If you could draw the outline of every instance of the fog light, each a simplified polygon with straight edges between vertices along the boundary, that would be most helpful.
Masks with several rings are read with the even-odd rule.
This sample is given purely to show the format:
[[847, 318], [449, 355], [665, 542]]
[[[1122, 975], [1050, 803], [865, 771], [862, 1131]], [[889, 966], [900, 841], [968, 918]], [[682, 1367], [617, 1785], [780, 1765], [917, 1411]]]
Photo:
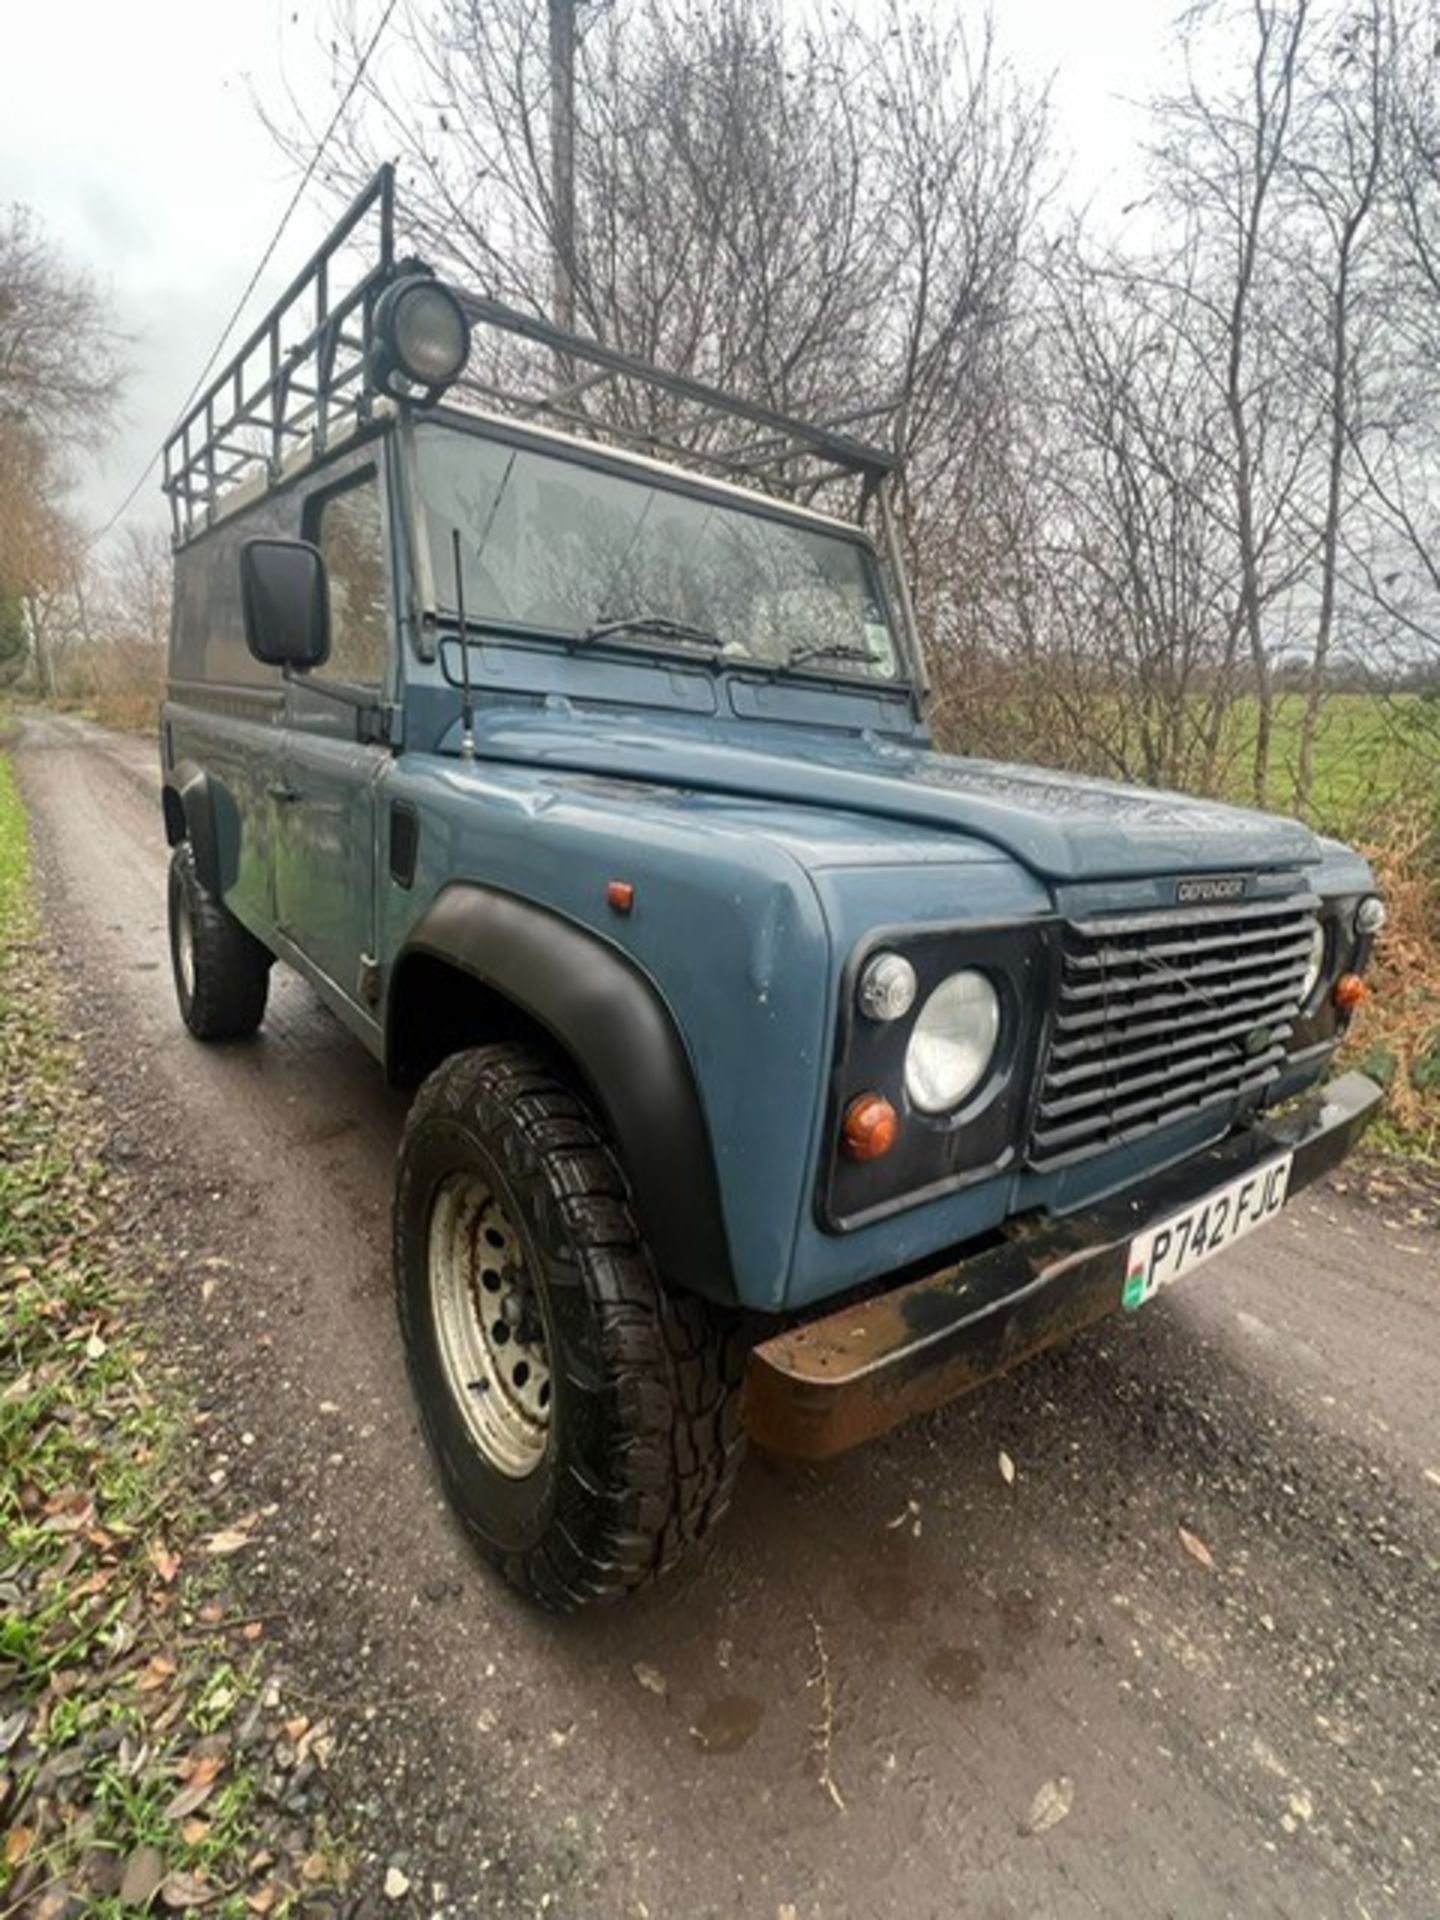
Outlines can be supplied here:
[[1376, 896], [1369, 896], [1360, 901], [1355, 911], [1354, 925], [1356, 933], [1362, 936], [1375, 936], [1381, 931], [1386, 921], [1386, 908], [1383, 900]]
[[894, 1146], [898, 1133], [898, 1117], [892, 1105], [881, 1096], [865, 1092], [852, 1100], [846, 1108], [842, 1128], [844, 1148], [849, 1157], [857, 1161], [866, 1162], [882, 1157]]
[[1368, 998], [1369, 990], [1363, 979], [1355, 973], [1346, 973], [1339, 977], [1333, 990], [1334, 1003], [1343, 1012], [1350, 1013]]

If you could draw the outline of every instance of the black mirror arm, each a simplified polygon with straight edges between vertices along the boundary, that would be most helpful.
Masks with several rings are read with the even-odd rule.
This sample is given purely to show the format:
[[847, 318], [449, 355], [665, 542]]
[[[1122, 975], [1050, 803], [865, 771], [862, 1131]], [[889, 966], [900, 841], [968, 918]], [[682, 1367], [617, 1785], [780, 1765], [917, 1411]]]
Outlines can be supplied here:
[[282, 669], [282, 677], [288, 683], [303, 686], [311, 693], [322, 696], [350, 709], [357, 713], [361, 738], [384, 744], [395, 744], [396, 735], [393, 722], [397, 709], [365, 689], [312, 679], [310, 668], [300, 668], [288, 663]]

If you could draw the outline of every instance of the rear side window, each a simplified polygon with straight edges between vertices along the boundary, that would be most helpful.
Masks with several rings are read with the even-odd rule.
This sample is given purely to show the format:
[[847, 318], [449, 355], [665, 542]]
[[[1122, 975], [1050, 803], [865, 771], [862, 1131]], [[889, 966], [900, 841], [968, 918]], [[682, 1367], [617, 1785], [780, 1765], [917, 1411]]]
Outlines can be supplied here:
[[378, 479], [374, 472], [321, 500], [312, 535], [325, 560], [329, 586], [332, 648], [323, 673], [328, 678], [359, 687], [380, 689], [386, 674], [389, 623], [387, 605], [384, 526]]

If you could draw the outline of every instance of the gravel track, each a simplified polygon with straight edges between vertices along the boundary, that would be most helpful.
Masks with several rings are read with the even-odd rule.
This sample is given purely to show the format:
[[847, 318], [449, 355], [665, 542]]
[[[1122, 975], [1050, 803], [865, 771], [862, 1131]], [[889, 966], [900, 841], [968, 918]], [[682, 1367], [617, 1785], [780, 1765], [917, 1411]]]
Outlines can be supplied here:
[[405, 1911], [376, 1893], [389, 1864], [405, 1870], [414, 1912], [831, 1920], [1278, 1916], [1440, 1916], [1440, 1235], [1402, 1200], [1366, 1206], [1343, 1184], [1304, 1195], [1279, 1222], [1143, 1312], [823, 1470], [751, 1458], [729, 1518], [704, 1563], [619, 1609], [560, 1623], [531, 1613], [476, 1560], [442, 1506], [409, 1400], [391, 1299], [386, 1240], [391, 1172], [405, 1102], [301, 982], [279, 969], [259, 1040], [211, 1050], [189, 1041], [176, 1016], [165, 948], [165, 859], [154, 746], [64, 719], [28, 718], [17, 753], [50, 922], [119, 1159], [145, 1199], [135, 1230], [161, 1236], [172, 1254], [157, 1317], [208, 1410], [205, 1468], [241, 1509], [275, 1504], [246, 1581], [280, 1617], [291, 1666], [346, 1733], [337, 1776], [364, 1840], [361, 1910]]

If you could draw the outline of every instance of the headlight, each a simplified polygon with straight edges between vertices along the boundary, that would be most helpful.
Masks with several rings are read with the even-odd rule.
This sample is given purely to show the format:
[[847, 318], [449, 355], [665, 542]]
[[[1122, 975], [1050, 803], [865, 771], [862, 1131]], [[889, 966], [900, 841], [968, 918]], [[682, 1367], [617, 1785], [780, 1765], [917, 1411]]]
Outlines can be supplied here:
[[1302, 1008], [1307, 1006], [1320, 982], [1326, 959], [1326, 937], [1324, 927], [1318, 923], [1313, 930], [1310, 951], [1307, 958], [1306, 969], [1298, 995], [1299, 1004]]
[[1355, 910], [1354, 923], [1356, 934], [1363, 936], [1375, 936], [1383, 929], [1387, 917], [1384, 901], [1377, 896], [1368, 896], [1360, 901]]
[[925, 1113], [943, 1113], [954, 1109], [980, 1084], [992, 1060], [999, 1035], [1000, 1011], [996, 992], [985, 975], [972, 969], [950, 975], [931, 993], [914, 1024], [905, 1059], [905, 1085], [911, 1104]]
[[857, 996], [861, 1011], [872, 1020], [883, 1022], [902, 1018], [913, 1005], [917, 989], [916, 973], [912, 964], [900, 954], [888, 951], [875, 955], [866, 963], [860, 979]]

